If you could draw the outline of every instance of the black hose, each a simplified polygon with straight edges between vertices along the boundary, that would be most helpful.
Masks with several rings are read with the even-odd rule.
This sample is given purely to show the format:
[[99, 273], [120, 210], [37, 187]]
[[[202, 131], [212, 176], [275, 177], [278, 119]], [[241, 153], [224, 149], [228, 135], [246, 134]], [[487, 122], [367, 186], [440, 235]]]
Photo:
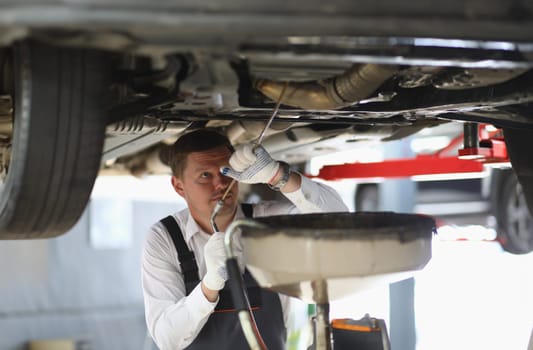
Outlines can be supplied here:
[[229, 280], [231, 293], [235, 309], [238, 311], [244, 311], [250, 309], [249, 301], [247, 296], [245, 292], [245, 287], [238, 263], [236, 258], [231, 258], [226, 260], [226, 264]]
[[265, 225], [249, 220], [236, 220], [230, 224], [225, 233], [224, 242], [227, 257], [226, 264], [229, 280], [228, 280], [234, 305], [238, 314], [242, 329], [249, 344], [252, 349], [268, 350], [260, 334], [247, 296], [244, 282], [242, 277], [237, 259], [233, 253], [232, 244], [233, 233], [238, 226], [243, 225], [254, 227], [262, 227]]

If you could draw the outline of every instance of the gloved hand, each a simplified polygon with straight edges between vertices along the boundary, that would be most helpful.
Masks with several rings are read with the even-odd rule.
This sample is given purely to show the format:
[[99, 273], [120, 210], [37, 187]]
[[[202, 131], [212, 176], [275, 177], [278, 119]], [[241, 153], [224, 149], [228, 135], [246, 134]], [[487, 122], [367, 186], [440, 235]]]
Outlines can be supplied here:
[[263, 147], [252, 144], [247, 144], [238, 147], [229, 160], [230, 167], [223, 167], [219, 170], [223, 175], [231, 177], [240, 182], [249, 184], [264, 183], [268, 183], [276, 174], [280, 166], [279, 162], [272, 159], [268, 152]]
[[215, 232], [209, 239], [204, 248], [204, 255], [206, 267], [206, 273], [202, 281], [207, 288], [213, 290], [221, 290], [224, 286], [228, 276], [225, 263], [226, 259], [226, 256], [224, 248], [224, 232]]

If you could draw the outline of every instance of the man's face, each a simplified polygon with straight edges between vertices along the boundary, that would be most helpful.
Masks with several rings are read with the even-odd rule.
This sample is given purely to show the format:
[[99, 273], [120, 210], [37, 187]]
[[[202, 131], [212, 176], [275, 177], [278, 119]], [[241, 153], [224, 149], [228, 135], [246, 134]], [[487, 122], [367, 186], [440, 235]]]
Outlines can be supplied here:
[[[222, 175], [219, 171], [220, 167], [227, 165], [231, 154], [229, 150], [224, 145], [211, 150], [200, 152], [194, 152], [189, 154], [186, 160], [186, 165], [181, 178], [172, 176], [172, 184], [177, 193], [185, 199], [192, 215], [196, 221], [204, 221], [210, 219], [214, 206], [222, 197], [227, 188], [231, 182], [231, 178]], [[233, 215], [237, 204], [238, 190], [237, 184], [234, 184], [224, 201], [224, 206], [221, 210], [218, 215], [223, 216]]]

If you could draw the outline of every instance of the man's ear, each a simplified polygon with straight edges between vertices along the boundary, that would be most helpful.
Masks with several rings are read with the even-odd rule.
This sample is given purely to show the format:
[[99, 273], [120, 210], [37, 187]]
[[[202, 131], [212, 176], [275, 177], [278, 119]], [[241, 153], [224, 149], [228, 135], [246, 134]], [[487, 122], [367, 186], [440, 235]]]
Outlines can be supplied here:
[[181, 179], [177, 178], [176, 176], [172, 176], [171, 179], [172, 186], [176, 192], [177, 193], [181, 196], [184, 197], [184, 185]]

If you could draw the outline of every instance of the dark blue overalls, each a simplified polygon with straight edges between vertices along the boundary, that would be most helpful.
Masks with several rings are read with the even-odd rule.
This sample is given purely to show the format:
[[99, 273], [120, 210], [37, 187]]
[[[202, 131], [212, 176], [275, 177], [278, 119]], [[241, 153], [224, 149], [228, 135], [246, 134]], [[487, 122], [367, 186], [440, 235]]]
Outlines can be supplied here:
[[[234, 309], [229, 286], [227, 282], [225, 286], [220, 292], [219, 301], [214, 312], [210, 315], [208, 320], [194, 341], [186, 349], [215, 350], [226, 349], [230, 350], [250, 349], [242, 331], [237, 314]], [[254, 316], [260, 333], [269, 350], [285, 350], [286, 332], [281, 305], [278, 294], [260, 288], [249, 272], [245, 270], [243, 277]], [[186, 289], [186, 296], [201, 282], [198, 276], [198, 267], [193, 253], [188, 249], [182, 233], [178, 225], [172, 215], [161, 220], [167, 229], [176, 247]], [[252, 204], [242, 204], [242, 209], [246, 217], [252, 217], [253, 209]]]

